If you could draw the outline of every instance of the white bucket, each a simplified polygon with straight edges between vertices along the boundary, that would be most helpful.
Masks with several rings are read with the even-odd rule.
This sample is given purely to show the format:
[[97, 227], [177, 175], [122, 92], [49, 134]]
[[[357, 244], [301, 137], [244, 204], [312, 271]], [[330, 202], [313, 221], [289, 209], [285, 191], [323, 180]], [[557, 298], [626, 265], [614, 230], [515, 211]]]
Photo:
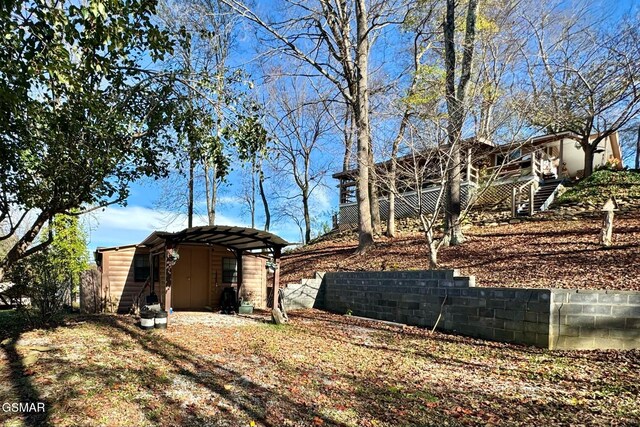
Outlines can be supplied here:
[[142, 329], [143, 328], [146, 329], [154, 328], [154, 318], [147, 319], [145, 318], [141, 318], [140, 320]]

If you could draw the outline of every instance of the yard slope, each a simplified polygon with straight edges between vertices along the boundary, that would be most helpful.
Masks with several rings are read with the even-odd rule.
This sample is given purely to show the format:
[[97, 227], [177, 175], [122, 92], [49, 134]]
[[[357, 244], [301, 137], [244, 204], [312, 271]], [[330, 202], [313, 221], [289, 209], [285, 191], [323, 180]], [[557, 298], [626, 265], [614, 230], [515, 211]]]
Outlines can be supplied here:
[[[640, 290], [640, 211], [635, 210], [616, 217], [614, 224], [614, 246], [602, 249], [598, 243], [602, 220], [598, 218], [573, 220], [543, 219], [495, 226], [471, 227], [466, 231], [467, 242], [458, 247], [443, 248], [439, 253], [440, 268], [458, 268], [463, 274], [476, 276], [477, 286], [494, 287], [597, 289]], [[354, 233], [342, 233], [290, 252], [282, 259], [282, 283], [294, 283], [305, 277], [312, 277], [314, 271], [331, 271], [428, 269], [428, 253], [422, 233], [408, 233], [393, 239], [378, 237], [376, 247], [363, 256], [354, 256], [358, 236]]]

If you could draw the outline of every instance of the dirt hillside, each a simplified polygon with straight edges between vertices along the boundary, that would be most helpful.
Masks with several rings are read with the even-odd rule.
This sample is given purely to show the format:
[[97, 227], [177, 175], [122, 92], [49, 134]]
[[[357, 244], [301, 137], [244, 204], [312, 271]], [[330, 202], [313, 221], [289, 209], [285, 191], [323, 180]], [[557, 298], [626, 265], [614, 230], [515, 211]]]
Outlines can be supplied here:
[[[491, 287], [617, 289], [640, 291], [640, 210], [617, 216], [614, 225], [614, 246], [604, 249], [598, 244], [601, 220], [597, 218], [574, 220], [543, 219], [506, 225], [477, 227], [473, 226], [466, 231], [467, 242], [461, 246], [441, 249], [439, 254], [440, 268], [459, 268], [463, 274], [476, 275], [477, 286]], [[341, 233], [329, 239], [297, 249], [283, 257], [282, 272], [283, 283], [297, 282], [304, 277], [311, 277], [315, 271], [395, 270], [428, 268], [428, 254], [422, 235], [418, 233], [407, 233], [393, 239], [382, 237], [377, 238], [376, 247], [363, 256], [353, 255], [357, 245], [356, 233]]]

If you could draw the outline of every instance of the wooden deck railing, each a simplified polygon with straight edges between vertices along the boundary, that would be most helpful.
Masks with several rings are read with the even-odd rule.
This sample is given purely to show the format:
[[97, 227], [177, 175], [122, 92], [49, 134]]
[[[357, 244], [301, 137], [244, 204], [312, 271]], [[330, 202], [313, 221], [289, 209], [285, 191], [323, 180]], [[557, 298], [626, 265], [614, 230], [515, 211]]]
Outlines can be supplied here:
[[[519, 177], [524, 177], [529, 176], [533, 178], [540, 178], [542, 173], [542, 162], [543, 154], [541, 150], [535, 150], [537, 151], [530, 152], [508, 162], [508, 163], [487, 168], [487, 171], [491, 174], [495, 174], [496, 180]], [[522, 172], [528, 168], [521, 167], [522, 163], [529, 160], [524, 158], [530, 156], [530, 170], [525, 173]]]
[[537, 179], [533, 178], [521, 186], [512, 188], [511, 208], [512, 212], [512, 217], [516, 217], [519, 209], [522, 204], [525, 197], [528, 202], [528, 213], [531, 217], [534, 213], [534, 202], [535, 194], [538, 188], [539, 183]]

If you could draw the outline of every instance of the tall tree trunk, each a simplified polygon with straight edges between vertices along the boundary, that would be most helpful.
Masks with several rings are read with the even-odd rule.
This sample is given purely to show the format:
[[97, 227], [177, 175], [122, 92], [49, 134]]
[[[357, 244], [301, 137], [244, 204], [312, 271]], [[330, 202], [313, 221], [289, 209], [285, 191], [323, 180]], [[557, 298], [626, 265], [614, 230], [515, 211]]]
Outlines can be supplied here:
[[207, 205], [208, 225], [213, 226], [215, 223], [215, 219], [217, 196], [217, 184], [216, 175], [217, 173], [215, 165], [211, 166], [204, 160], [203, 165], [205, 177], [205, 188]]
[[258, 185], [259, 183], [259, 191], [263, 205], [264, 209], [265, 217], [265, 221], [264, 230], [269, 232], [270, 224], [270, 219], [271, 219], [269, 206], [268, 202], [264, 188], [264, 175], [262, 171], [262, 161], [260, 161], [259, 170], [258, 175], [259, 173]]
[[344, 139], [345, 151], [344, 153], [342, 171], [344, 172], [350, 170], [353, 144], [353, 125], [352, 114], [348, 107], [345, 114], [344, 133]]
[[371, 145], [369, 148], [369, 183], [368, 187], [370, 202], [372, 224], [373, 234], [380, 234], [381, 230], [381, 224], [380, 209], [378, 193], [378, 187], [377, 183], [378, 179], [374, 161], [373, 151]]
[[194, 174], [195, 164], [192, 151], [193, 147], [192, 146], [189, 155], [189, 171], [188, 194], [188, 228], [194, 227], [193, 226], [194, 199]]
[[305, 225], [304, 242], [306, 244], [310, 243], [311, 237], [311, 224], [309, 206], [309, 198], [308, 189], [303, 189], [302, 197], [303, 209], [303, 213]]
[[[388, 184], [389, 191], [388, 198], [388, 206], [387, 231], [386, 233], [388, 237], [395, 237], [396, 233], [395, 212], [395, 194], [397, 190], [396, 180], [397, 178], [397, 156], [404, 133], [409, 120], [409, 112], [407, 108], [403, 115], [399, 128], [398, 133], [392, 144], [391, 159], [391, 164], [389, 173]], [[413, 93], [414, 83], [412, 87], [409, 93]]]
[[471, 76], [471, 68], [474, 48], [476, 19], [478, 8], [478, 0], [470, 0], [468, 5], [462, 61], [460, 68], [460, 78], [456, 89], [455, 12], [455, 0], [447, 0], [446, 13], [444, 25], [445, 62], [446, 80], [446, 98], [449, 117], [447, 126], [448, 142], [451, 148], [450, 166], [447, 171], [447, 188], [446, 231], [450, 245], [458, 245], [464, 241], [460, 220], [461, 208], [461, 144], [462, 128], [464, 121], [464, 102], [466, 94], [466, 89]]
[[640, 170], [640, 126], [638, 126], [638, 138], [636, 141], [636, 170]]
[[358, 175], [356, 180], [359, 217], [359, 240], [358, 253], [363, 254], [374, 244], [371, 220], [370, 201], [368, 188], [369, 182], [369, 162], [370, 140], [369, 105], [368, 78], [368, 66], [369, 44], [368, 36], [367, 15], [365, 0], [357, 0], [356, 5], [357, 40], [356, 62], [357, 86], [356, 90], [357, 94], [354, 104], [354, 118], [356, 122], [357, 136]]
[[489, 140], [489, 136], [491, 133], [491, 123], [493, 114], [494, 104], [495, 101], [491, 99], [488, 100], [484, 99], [482, 101], [480, 113], [480, 121], [479, 125], [478, 136], [480, 139]]
[[594, 148], [592, 144], [588, 140], [589, 136], [586, 136], [582, 139], [586, 139], [586, 144], [583, 140], [582, 146], [584, 153], [584, 169], [583, 178], [587, 178], [592, 175], [593, 171], [593, 166]]
[[459, 146], [452, 151], [451, 166], [448, 172], [449, 176], [447, 192], [447, 211], [448, 215], [447, 222], [447, 230], [449, 234], [449, 244], [454, 246], [464, 242], [460, 221], [461, 207], [461, 154], [459, 136], [454, 143]]
[[255, 158], [253, 158], [251, 168], [252, 168], [251, 179], [251, 185], [250, 204], [251, 228], [255, 228], [255, 216], [256, 194], [256, 184], [255, 180], [256, 174], [256, 169]]
[[[457, 119], [460, 115], [459, 108], [459, 101], [456, 96], [455, 86], [456, 68], [455, 34], [455, 0], [447, 0], [444, 31], [446, 82], [446, 98], [448, 114], [447, 133], [449, 146], [453, 147], [458, 145], [457, 130]], [[450, 150], [452, 158], [447, 160], [446, 179], [447, 190], [446, 188], [445, 238], [446, 244], [450, 244], [454, 233], [455, 224], [459, 221], [459, 204], [460, 182], [459, 178], [460, 160], [459, 147], [455, 147]], [[458, 179], [456, 179], [456, 168], [458, 172]]]
[[[395, 185], [390, 183], [390, 188], [388, 195], [388, 211], [387, 226], [386, 235], [391, 238], [396, 237], [396, 232], [395, 209]], [[392, 164], [391, 168], [394, 169], [390, 174], [390, 181], [391, 179], [395, 180], [396, 170], [395, 172], [396, 167]]]

